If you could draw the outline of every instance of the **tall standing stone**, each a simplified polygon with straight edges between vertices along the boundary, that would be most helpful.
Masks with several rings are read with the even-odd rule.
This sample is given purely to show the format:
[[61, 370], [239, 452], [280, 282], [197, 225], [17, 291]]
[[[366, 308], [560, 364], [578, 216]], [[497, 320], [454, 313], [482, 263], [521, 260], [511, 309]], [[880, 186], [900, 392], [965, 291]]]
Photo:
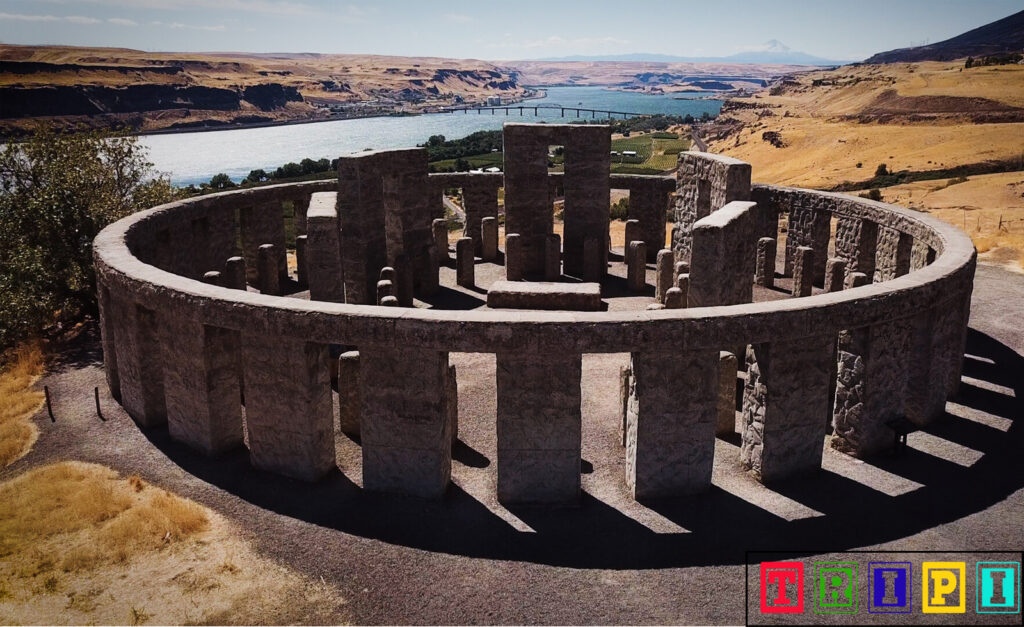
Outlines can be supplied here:
[[545, 281], [557, 281], [561, 275], [561, 237], [557, 234], [549, 234], [546, 241], [545, 260], [545, 268], [544, 277]]
[[143, 427], [152, 427], [166, 423], [166, 408], [163, 383], [163, 358], [156, 312], [119, 296], [114, 296], [110, 301], [114, 329], [116, 358], [121, 400], [121, 405], [133, 420]]
[[449, 253], [448, 236], [447, 221], [443, 219], [434, 219], [432, 222], [432, 232], [435, 246], [438, 252], [439, 259], [446, 264], [450, 258]]
[[661, 303], [665, 303], [665, 294], [670, 288], [675, 286], [674, 276], [674, 255], [672, 251], [668, 249], [663, 249], [658, 252], [656, 260], [656, 273], [655, 300]]
[[518, 281], [522, 280], [524, 275], [522, 242], [520, 234], [515, 233], [510, 233], [506, 235], [506, 250], [505, 254], [506, 276], [507, 280], [512, 281]]
[[306, 255], [308, 236], [304, 234], [295, 236], [296, 252], [295, 251], [296, 260], [296, 276], [298, 284], [303, 287], [308, 286], [307, 257]]
[[846, 264], [844, 260], [834, 257], [827, 260], [826, 269], [824, 291], [829, 293], [843, 290], [846, 272]]
[[869, 283], [874, 275], [878, 229], [878, 224], [868, 219], [843, 216], [838, 218], [835, 240], [835, 253], [837, 257], [847, 262], [847, 276], [853, 273], [863, 273], [867, 278]]
[[627, 259], [628, 267], [627, 271], [628, 277], [627, 279], [630, 291], [641, 292], [645, 290], [646, 286], [646, 244], [642, 241], [633, 241], [629, 243]]
[[321, 192], [312, 194], [307, 213], [306, 260], [310, 299], [331, 302], [345, 302], [345, 283], [340, 246], [340, 235], [337, 208], [337, 194], [333, 192]]
[[634, 241], [643, 241], [639, 221], [635, 219], [630, 219], [625, 222], [624, 249], [624, 262], [628, 264], [629, 260], [630, 244]]
[[457, 284], [463, 287], [471, 288], [475, 287], [475, 272], [474, 243], [472, 239], [467, 237], [463, 237], [458, 240], [456, 246]]
[[[610, 210], [611, 131], [607, 125], [559, 125], [554, 127], [564, 148], [564, 171], [563, 184], [565, 204], [562, 255], [565, 273], [576, 277], [581, 276], [584, 270], [584, 249], [586, 239], [591, 237], [603, 240], [608, 237]], [[607, 248], [603, 249], [602, 261], [607, 261]]]
[[280, 279], [287, 276], [286, 245], [283, 215], [280, 201], [274, 200], [251, 206], [242, 206], [239, 213], [242, 249], [248, 273], [247, 280], [254, 284], [258, 283], [259, 268], [258, 259], [260, 246], [266, 244], [274, 244], [275, 263]]
[[788, 228], [785, 249], [784, 272], [786, 276], [792, 276], [796, 262], [797, 251], [799, 247], [811, 247], [817, 252], [811, 266], [805, 269], [811, 276], [811, 284], [822, 284], [824, 280], [826, 256], [831, 235], [831, 212], [824, 209], [813, 195], [803, 194], [790, 195]]
[[246, 278], [246, 269], [244, 257], [238, 256], [234, 256], [227, 259], [225, 263], [225, 268], [223, 276], [223, 286], [228, 288], [241, 290], [245, 291], [247, 289]]
[[264, 244], [258, 247], [258, 258], [257, 265], [260, 290], [261, 294], [278, 295], [281, 293], [280, 284], [280, 277], [277, 266], [277, 250], [274, 244]]
[[597, 238], [588, 238], [584, 243], [584, 259], [583, 280], [587, 282], [599, 282], [604, 278], [607, 268], [607, 264], [605, 260], [606, 252], [602, 251], [602, 241]]
[[347, 351], [340, 355], [338, 365], [339, 430], [347, 435], [358, 437], [360, 433], [360, 416], [361, 406], [359, 360], [359, 351]]
[[497, 219], [489, 216], [485, 217], [481, 220], [481, 256], [483, 261], [492, 262], [496, 260], [498, 255], [498, 226]]
[[391, 265], [394, 269], [397, 281], [395, 284], [395, 296], [398, 300], [399, 305], [403, 307], [412, 307], [414, 300], [414, 270], [410, 261], [406, 255], [402, 254], [396, 257]]
[[734, 434], [736, 429], [736, 391], [738, 371], [738, 361], [735, 355], [726, 351], [719, 351], [718, 385], [718, 416], [715, 433], [720, 436]]
[[801, 246], [796, 248], [793, 255], [794, 261], [792, 295], [794, 297], [803, 297], [810, 296], [812, 292], [813, 280], [813, 271], [815, 255], [815, 251], [811, 248], [806, 246]]
[[768, 288], [774, 287], [776, 255], [776, 239], [768, 237], [763, 237], [758, 240], [757, 246], [755, 276], [755, 283], [760, 286]]
[[689, 151], [679, 154], [677, 173], [677, 188], [673, 210], [675, 221], [673, 233], [673, 249], [681, 261], [690, 261], [692, 250], [692, 232], [696, 222], [733, 201], [749, 201], [751, 193], [751, 165], [729, 157], [708, 153]]
[[506, 233], [517, 233], [521, 239], [521, 270], [524, 276], [537, 276], [543, 273], [546, 236], [553, 231], [553, 208], [550, 200], [547, 177], [548, 147], [553, 143], [555, 130], [550, 125], [505, 124], [503, 130]]
[[689, 307], [721, 306], [752, 302], [753, 290], [753, 258], [748, 263], [745, 254], [749, 251], [753, 257], [757, 233], [756, 204], [749, 202], [733, 202], [694, 223], [692, 230], [692, 256], [690, 263]]

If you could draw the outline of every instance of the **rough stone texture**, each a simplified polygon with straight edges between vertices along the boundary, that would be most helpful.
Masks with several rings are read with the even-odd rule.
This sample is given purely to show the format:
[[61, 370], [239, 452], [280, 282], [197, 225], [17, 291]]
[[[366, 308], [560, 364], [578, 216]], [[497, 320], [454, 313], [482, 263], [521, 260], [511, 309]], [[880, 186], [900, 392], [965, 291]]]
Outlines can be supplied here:
[[167, 420], [171, 437], [207, 455], [214, 455], [241, 445], [243, 437], [241, 403], [237, 365], [240, 338], [237, 331], [210, 326], [175, 316], [163, 316], [160, 328], [164, 360], [164, 390]]
[[366, 346], [360, 348], [361, 438], [363, 457], [363, 485], [365, 490], [387, 492], [429, 498], [438, 498], [444, 494], [450, 480], [452, 428], [449, 412], [448, 391], [448, 353], [407, 347]]
[[876, 453], [892, 445], [894, 432], [884, 423], [904, 415], [904, 400], [906, 396], [912, 332], [912, 319], [904, 319], [884, 322], [867, 327], [843, 331], [839, 334], [838, 355], [838, 370], [833, 422], [834, 432], [831, 443], [838, 450], [860, 457]]
[[105, 372], [105, 377], [109, 393], [116, 400], [120, 402], [121, 398], [120, 389], [120, 380], [118, 371], [116, 345], [115, 314], [113, 310], [109, 288], [98, 280], [97, 285], [98, 312], [100, 321], [101, 345], [103, 353]]
[[239, 214], [243, 257], [246, 263], [248, 281], [254, 284], [258, 283], [258, 249], [265, 244], [275, 244], [275, 264], [281, 279], [287, 276], [287, 265], [283, 213], [280, 201], [271, 201], [240, 207]]
[[544, 277], [545, 281], [557, 281], [561, 275], [561, 237], [557, 234], [549, 234], [546, 241], [545, 260], [545, 268]]
[[678, 159], [676, 196], [673, 209], [675, 222], [673, 234], [673, 249], [681, 260], [690, 262], [692, 250], [692, 231], [696, 222], [729, 203], [735, 201], [746, 201], [750, 199], [751, 189], [751, 165], [729, 157], [700, 152], [688, 151], [680, 154]]
[[870, 280], [866, 274], [861, 272], [850, 272], [847, 270], [845, 285], [845, 289], [850, 289], [870, 284]]
[[847, 266], [846, 270], [848, 276], [852, 273], [857, 272], [865, 274], [869, 279], [874, 276], [876, 248], [878, 233], [877, 223], [868, 219], [840, 216], [837, 223], [835, 242], [835, 256], [846, 261]]
[[811, 280], [813, 284], [822, 285], [824, 281], [826, 259], [831, 233], [831, 212], [822, 210], [814, 203], [812, 198], [797, 196], [790, 202], [785, 254], [784, 275], [792, 276], [796, 259], [796, 252], [799, 247], [805, 246], [821, 252], [816, 254], [811, 270]]
[[690, 284], [688, 294], [688, 307], [698, 307], [728, 305], [752, 302], [753, 270], [743, 257], [744, 253], [755, 249], [756, 235], [756, 205], [751, 202], [732, 202], [692, 225], [692, 257], [690, 261]]
[[259, 290], [262, 294], [277, 295], [281, 294], [280, 279], [277, 266], [278, 248], [273, 244], [262, 244], [258, 249], [257, 265]]
[[327, 345], [300, 341], [264, 333], [242, 332], [241, 349], [244, 373], [246, 422], [251, 462], [257, 468], [308, 481], [316, 480], [335, 467], [333, 416]]
[[776, 239], [768, 237], [763, 237], [758, 240], [757, 246], [754, 284], [769, 288], [774, 287], [776, 254]]
[[628, 412], [630, 393], [632, 382], [632, 372], [628, 366], [621, 366], [619, 373], [620, 429], [621, 444], [624, 448], [627, 444], [628, 424]]
[[[666, 309], [681, 309], [686, 307], [686, 291], [681, 287], [677, 286], [666, 291], [665, 301], [664, 304]], [[686, 282], [688, 288], [688, 279], [687, 277]]]
[[497, 492], [499, 501], [506, 504], [576, 505], [579, 500], [582, 428], [581, 403], [581, 355], [577, 353], [545, 353], [521, 351], [497, 353]]
[[665, 294], [670, 288], [675, 286], [674, 261], [674, 253], [668, 249], [663, 249], [657, 252], [656, 264], [655, 300], [659, 303], [665, 303]]
[[666, 222], [670, 194], [675, 190], [675, 182], [671, 177], [635, 175], [613, 175], [611, 181], [612, 189], [629, 189], [629, 202], [628, 215], [631, 220], [637, 220], [639, 224], [639, 232], [633, 237], [646, 242], [649, 262], [656, 262], [656, 254], [665, 246]]
[[415, 280], [411, 263], [408, 257], [401, 253], [394, 258], [390, 267], [393, 267], [396, 276], [395, 287], [395, 296], [398, 300], [399, 305], [403, 307], [412, 307], [414, 303], [414, 286]]
[[441, 218], [432, 220], [432, 233], [439, 260], [445, 264], [450, 260], [449, 251], [447, 221]]
[[360, 384], [359, 351], [346, 351], [340, 355], [338, 363], [338, 380], [339, 430], [349, 436], [359, 437], [361, 432], [360, 423], [361, 401]]
[[463, 187], [463, 208], [466, 217], [464, 231], [464, 235], [473, 241], [474, 254], [482, 256], [484, 236], [482, 229], [482, 219], [487, 218], [495, 218], [498, 214], [498, 189], [492, 185], [484, 187]]
[[624, 261], [628, 264], [630, 244], [635, 241], [643, 241], [640, 226], [639, 220], [634, 219], [630, 219], [625, 221], [624, 238], [624, 244], [625, 248], [624, 253]]
[[453, 446], [458, 439], [458, 429], [459, 425], [458, 418], [458, 395], [457, 370], [455, 365], [449, 365], [447, 373], [446, 386], [446, 418], [448, 422], [448, 430], [450, 434], [450, 438]]
[[599, 311], [603, 309], [603, 304], [601, 299], [600, 284], [595, 283], [528, 282], [510, 281], [496, 281], [488, 288], [487, 305], [491, 308], [588, 311]]
[[506, 233], [517, 233], [521, 238], [521, 267], [523, 276], [540, 275], [543, 271], [546, 236], [552, 232], [553, 222], [553, 209], [548, 189], [547, 172], [548, 147], [555, 143], [553, 125], [505, 124], [503, 131]]
[[607, 270], [606, 252], [602, 250], [601, 240], [597, 238], [588, 238], [584, 243], [584, 261], [583, 280], [590, 282], [599, 282], [605, 277]]
[[629, 243], [627, 258], [628, 270], [627, 282], [630, 290], [636, 292], [643, 292], [646, 288], [646, 244], [642, 241], [633, 241]]
[[524, 270], [523, 245], [521, 237], [518, 233], [511, 233], [506, 235], [506, 249], [505, 256], [506, 278], [510, 281], [519, 281], [523, 279], [524, 275]]
[[675, 265], [675, 275], [677, 276], [683, 274], [689, 274], [690, 270], [690, 264], [687, 262], [677, 261]]
[[912, 236], [888, 227], [879, 227], [876, 249], [876, 265], [874, 273], [874, 282], [890, 280], [910, 272], [913, 242]]
[[754, 344], [747, 348], [747, 375], [743, 396], [743, 423], [741, 463], [763, 482], [767, 483], [819, 470], [821, 463], [827, 417], [830, 410], [829, 384], [831, 375], [832, 347], [835, 341], [831, 334], [787, 341]]
[[801, 246], [796, 248], [793, 254], [794, 263], [793, 268], [793, 276], [792, 297], [805, 297], [812, 295], [813, 274], [815, 263], [815, 257], [820, 255], [815, 255], [815, 250], [807, 246]]
[[337, 210], [337, 193], [326, 192], [312, 194], [307, 212], [306, 259], [306, 275], [311, 299], [332, 302], [345, 302], [345, 282], [340, 245], [340, 234]]
[[474, 240], [468, 237], [463, 237], [458, 240], [456, 244], [456, 257], [457, 279], [458, 285], [465, 287], [475, 287], [475, 273]]
[[738, 366], [737, 357], [728, 351], [719, 351], [718, 383], [718, 412], [715, 433], [720, 436], [734, 434], [736, 429], [736, 402]]
[[497, 218], [489, 216], [481, 219], [481, 239], [482, 243], [481, 250], [481, 256], [483, 261], [490, 262], [497, 260], [498, 256], [498, 225]]
[[225, 268], [223, 278], [223, 286], [233, 289], [246, 290], [246, 267], [244, 258], [240, 256], [229, 257], [225, 262]]
[[[563, 260], [566, 274], [578, 277], [584, 273], [584, 246], [587, 238], [607, 238], [608, 234], [610, 203], [610, 166], [611, 136], [610, 127], [603, 125], [546, 125], [555, 127], [560, 144], [564, 145], [564, 175], [563, 179], [564, 199], [564, 241]], [[607, 259], [607, 248], [603, 259]]]
[[643, 499], [678, 496], [703, 491], [710, 486], [714, 452], [714, 435], [718, 412], [718, 352], [703, 350], [670, 353], [636, 352], [632, 354], [631, 369], [633, 374], [627, 419], [627, 454], [626, 481], [636, 499]]
[[299, 285], [304, 287], [308, 287], [308, 262], [306, 254], [307, 248], [308, 236], [304, 234], [295, 236], [296, 251], [295, 249], [296, 263], [296, 278]]
[[824, 288], [824, 291], [828, 293], [842, 291], [844, 288], [844, 284], [846, 273], [846, 261], [833, 257], [827, 260]]
[[911, 255], [911, 270], [917, 270], [926, 267], [930, 262], [930, 248], [927, 242], [920, 239], [915, 238], [912, 240]]
[[120, 388], [121, 403], [127, 413], [143, 427], [152, 427], [166, 423], [166, 409], [163, 384], [163, 359], [159, 333], [159, 325], [156, 312], [119, 297], [113, 297], [110, 302], [113, 321], [117, 369]]

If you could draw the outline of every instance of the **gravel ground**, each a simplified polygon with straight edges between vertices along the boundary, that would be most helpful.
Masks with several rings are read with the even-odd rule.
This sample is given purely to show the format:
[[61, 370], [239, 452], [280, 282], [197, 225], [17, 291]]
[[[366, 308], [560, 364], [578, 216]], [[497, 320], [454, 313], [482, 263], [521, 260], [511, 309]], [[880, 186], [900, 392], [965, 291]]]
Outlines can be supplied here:
[[[712, 490], [701, 496], [638, 504], [627, 495], [617, 416], [618, 370], [629, 355], [588, 355], [583, 362], [583, 505], [579, 509], [509, 511], [495, 501], [494, 355], [452, 354], [459, 376], [460, 443], [454, 449], [453, 486], [440, 503], [371, 495], [361, 492], [358, 444], [340, 435], [338, 446], [339, 471], [312, 486], [250, 469], [244, 451], [209, 461], [170, 440], [165, 428], [141, 431], [106, 393], [96, 334], [87, 335], [42, 382], [50, 387], [57, 422], [52, 425], [44, 409], [34, 418], [42, 434], [32, 453], [0, 474], [0, 480], [33, 466], [64, 459], [98, 462], [131, 473], [224, 513], [266, 555], [339, 587], [356, 622], [373, 624], [500, 623], [613, 623], [738, 624], [744, 622], [745, 551], [782, 550], [802, 561], [824, 552], [863, 548], [898, 550], [1020, 550], [1024, 543], [1024, 464], [1021, 457], [1024, 378], [1024, 327], [1020, 321], [1024, 276], [981, 265], [977, 273], [962, 393], [941, 421], [909, 436], [910, 451], [900, 457], [884, 456], [864, 462], [827, 451], [820, 474], [766, 489], [738, 469], [738, 436], [717, 440]], [[97, 417], [92, 394], [98, 385], [105, 423]], [[904, 623], [922, 619], [915, 614], [900, 617]]]

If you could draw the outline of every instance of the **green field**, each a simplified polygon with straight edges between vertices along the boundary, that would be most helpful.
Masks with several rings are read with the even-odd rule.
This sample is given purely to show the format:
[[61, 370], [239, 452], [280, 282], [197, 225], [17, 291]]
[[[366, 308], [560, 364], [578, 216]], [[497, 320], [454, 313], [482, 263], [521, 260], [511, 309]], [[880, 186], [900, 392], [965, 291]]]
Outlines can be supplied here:
[[[679, 152], [687, 150], [690, 144], [690, 140], [677, 137], [670, 133], [658, 132], [632, 136], [612, 140], [612, 150], [621, 154], [612, 156], [612, 172], [622, 173], [655, 174], [674, 169], [676, 165]], [[637, 153], [636, 157], [621, 157], [622, 151], [633, 151]]]
[[[486, 153], [477, 155], [473, 155], [464, 157], [472, 169], [483, 168], [488, 168], [493, 166], [502, 167], [503, 163], [503, 153], [499, 152], [495, 153]], [[456, 159], [444, 159], [446, 160], [433, 161], [429, 163], [435, 171], [446, 171], [450, 169], [454, 169]]]

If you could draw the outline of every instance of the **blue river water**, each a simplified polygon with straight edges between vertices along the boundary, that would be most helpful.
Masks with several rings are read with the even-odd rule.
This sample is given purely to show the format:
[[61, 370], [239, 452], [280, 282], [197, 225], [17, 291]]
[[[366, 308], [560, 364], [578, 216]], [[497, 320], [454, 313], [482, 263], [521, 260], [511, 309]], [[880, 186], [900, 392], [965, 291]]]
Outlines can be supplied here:
[[[520, 118], [519, 111], [501, 112], [428, 114], [402, 117], [381, 117], [242, 129], [143, 136], [141, 140], [149, 149], [149, 157], [158, 172], [168, 175], [175, 185], [196, 184], [207, 181], [215, 174], [223, 172], [238, 182], [255, 168], [273, 169], [288, 162], [297, 162], [304, 158], [334, 158], [340, 155], [370, 149], [409, 147], [423, 143], [432, 135], [443, 135], [449, 139], [461, 138], [475, 131], [500, 129], [505, 121], [537, 122], [543, 120], [551, 123], [568, 122], [576, 118], [576, 112], [567, 112], [567, 117], [560, 117], [560, 111], [540, 110], [536, 117], [530, 108]], [[613, 91], [600, 87], [547, 87], [545, 97], [524, 102], [524, 107], [553, 104], [605, 110], [699, 116], [703, 113], [717, 114], [722, 102], [691, 94], [651, 95]]]

